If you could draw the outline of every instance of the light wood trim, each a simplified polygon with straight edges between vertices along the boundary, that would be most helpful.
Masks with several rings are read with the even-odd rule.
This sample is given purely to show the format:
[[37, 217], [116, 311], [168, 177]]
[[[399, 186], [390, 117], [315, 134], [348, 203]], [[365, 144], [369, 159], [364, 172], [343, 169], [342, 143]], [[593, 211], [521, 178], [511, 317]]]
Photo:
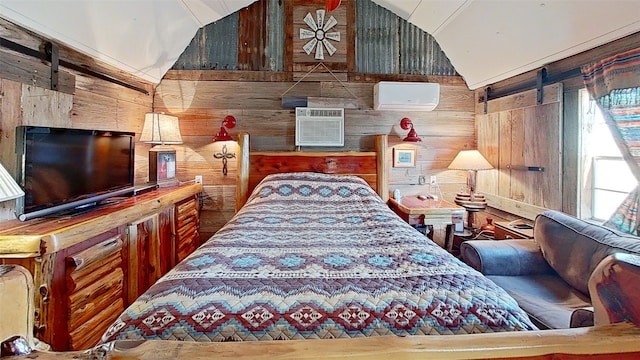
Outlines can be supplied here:
[[40, 255], [42, 236], [38, 235], [28, 236], [15, 236], [10, 235], [6, 236], [0, 236], [0, 258], [6, 257], [2, 254], [10, 254], [10, 258], [27, 258], [36, 257]]
[[375, 144], [377, 167], [377, 177], [376, 179], [377, 191], [380, 196], [385, 203], [389, 198], [389, 192], [388, 188], [389, 182], [389, 175], [387, 167], [386, 155], [388, 146], [388, 136], [385, 134], [381, 134], [375, 136]]
[[[181, 358], [195, 360], [215, 358], [239, 360], [248, 359], [269, 359], [273, 360], [290, 359], [354, 359], [371, 360], [394, 359], [398, 360], [519, 358], [536, 359], [604, 359], [603, 354], [616, 354], [615, 359], [636, 359], [640, 354], [640, 328], [627, 322], [605, 326], [555, 330], [532, 331], [463, 335], [408, 336], [404, 337], [386, 336], [344, 339], [272, 341], [221, 342], [211, 343], [167, 341], [162, 340], [134, 341], [117, 341], [108, 348], [102, 347], [92, 352], [104, 358], [119, 359], [172, 359]], [[40, 360], [88, 358], [87, 352], [68, 352], [64, 353], [34, 352], [27, 358]], [[25, 359], [28, 357], [17, 357], [14, 359]]]

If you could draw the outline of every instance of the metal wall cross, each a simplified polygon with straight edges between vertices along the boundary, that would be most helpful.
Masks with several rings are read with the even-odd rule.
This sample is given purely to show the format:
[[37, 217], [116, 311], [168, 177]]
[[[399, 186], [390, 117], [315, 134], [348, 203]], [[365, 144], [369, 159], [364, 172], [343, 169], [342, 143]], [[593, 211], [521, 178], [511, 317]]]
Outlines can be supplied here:
[[228, 153], [226, 144], [223, 144], [221, 153], [216, 153], [212, 156], [217, 159], [222, 159], [223, 167], [223, 175], [226, 176], [228, 171], [227, 166], [228, 159], [235, 158], [237, 154], [233, 153]]

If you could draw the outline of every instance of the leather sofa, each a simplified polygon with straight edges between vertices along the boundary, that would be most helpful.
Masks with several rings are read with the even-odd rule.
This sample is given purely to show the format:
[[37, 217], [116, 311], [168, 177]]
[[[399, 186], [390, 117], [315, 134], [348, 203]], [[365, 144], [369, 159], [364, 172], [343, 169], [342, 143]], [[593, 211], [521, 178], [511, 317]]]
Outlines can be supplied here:
[[[616, 262], [621, 259], [630, 259], [620, 254], [631, 254], [631, 263], [640, 263], [640, 238], [587, 222], [557, 211], [549, 211], [537, 215], [534, 225], [534, 239], [486, 240], [471, 240], [462, 243], [460, 247], [462, 260], [492, 280], [507, 291], [528, 314], [532, 321], [541, 329], [569, 328], [594, 325], [593, 299], [597, 302], [596, 311], [602, 303], [614, 309], [599, 310], [610, 314], [596, 314], [595, 318], [608, 319], [625, 319], [626, 314], [614, 314], [623, 310], [614, 307], [632, 307], [631, 311], [638, 313], [640, 295], [634, 299], [625, 299], [620, 294], [620, 289], [607, 289], [607, 284], [603, 283], [603, 274], [611, 273], [618, 269]], [[637, 276], [634, 286], [639, 287], [640, 277], [637, 273], [631, 276]], [[637, 272], [640, 267], [632, 266]]]

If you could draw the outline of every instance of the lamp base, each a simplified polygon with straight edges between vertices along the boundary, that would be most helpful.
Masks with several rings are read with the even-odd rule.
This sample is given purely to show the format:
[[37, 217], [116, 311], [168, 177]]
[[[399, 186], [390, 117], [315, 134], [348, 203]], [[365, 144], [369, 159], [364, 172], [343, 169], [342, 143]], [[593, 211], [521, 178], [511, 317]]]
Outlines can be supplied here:
[[160, 145], [162, 146], [153, 146], [149, 151], [149, 183], [155, 184], [159, 187], [167, 187], [179, 185], [179, 181], [176, 177], [176, 150], [169, 146]]
[[455, 199], [455, 203], [466, 208], [476, 209], [481, 210], [486, 208], [487, 202], [485, 196], [481, 194], [473, 193], [475, 194], [463, 193], [457, 193]]
[[464, 207], [467, 213], [467, 228], [474, 232], [474, 214], [486, 208], [487, 202], [484, 195], [478, 194], [472, 194], [458, 193], [454, 201], [457, 204]]

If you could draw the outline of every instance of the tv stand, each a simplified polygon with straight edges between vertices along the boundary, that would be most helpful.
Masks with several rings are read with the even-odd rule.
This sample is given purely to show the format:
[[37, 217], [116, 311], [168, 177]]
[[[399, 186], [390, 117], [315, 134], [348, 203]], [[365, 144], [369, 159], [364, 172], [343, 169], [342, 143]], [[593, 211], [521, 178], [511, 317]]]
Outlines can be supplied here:
[[137, 196], [114, 198], [95, 207], [86, 207], [70, 216], [34, 219], [25, 221], [13, 220], [0, 223], [0, 264], [21, 264], [31, 272], [35, 285], [34, 300], [35, 308], [35, 336], [56, 351], [86, 349], [96, 345], [104, 331], [128, 305], [166, 272], [200, 245], [199, 222], [199, 195], [203, 187], [199, 184], [187, 184], [179, 186], [154, 190]]

